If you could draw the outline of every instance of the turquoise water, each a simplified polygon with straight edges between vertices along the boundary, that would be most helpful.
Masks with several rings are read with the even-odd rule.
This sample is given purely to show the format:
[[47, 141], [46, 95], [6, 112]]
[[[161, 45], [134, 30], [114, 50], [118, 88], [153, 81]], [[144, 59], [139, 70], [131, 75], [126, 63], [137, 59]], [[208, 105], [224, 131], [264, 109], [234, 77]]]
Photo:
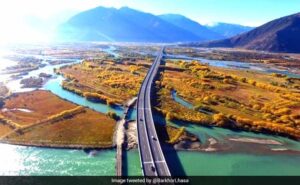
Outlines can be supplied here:
[[101, 103], [94, 103], [90, 101], [89, 101], [82, 97], [71, 92], [64, 90], [60, 85], [63, 79], [61, 76], [59, 76], [57, 77], [59, 78], [50, 80], [46, 85], [45, 83], [44, 89], [51, 91], [54, 94], [66, 100], [70, 101], [79, 105], [85, 106], [102, 113], [106, 113], [109, 111], [113, 111], [117, 113], [120, 117], [123, 113], [123, 108], [119, 106], [113, 107], [113, 108]]
[[[219, 152], [202, 152], [174, 151], [164, 153], [166, 158], [173, 159], [168, 163], [173, 175], [252, 175], [300, 175], [300, 153], [296, 154], [284, 154], [279, 151], [276, 153], [271, 153], [273, 149], [280, 149], [298, 151], [300, 152], [300, 142], [283, 137], [241, 131], [237, 132], [232, 130], [215, 127], [205, 127], [182, 122], [170, 122], [168, 123], [174, 126], [184, 126], [186, 130], [198, 136], [203, 144], [205, 143], [209, 143], [209, 139], [212, 138], [220, 144], [229, 147], [235, 143], [229, 139], [232, 138], [245, 138], [271, 140], [279, 142], [283, 145], [272, 145], [264, 144], [265, 150], [264, 152], [257, 152], [262, 149], [258, 147], [261, 144], [247, 145], [247, 143], [241, 144], [247, 147], [251, 147], [250, 152], [239, 148], [239, 146], [236, 146], [235, 151]], [[174, 101], [188, 108], [194, 107], [188, 102], [177, 96], [175, 90], [172, 94]]]
[[129, 118], [127, 119], [132, 120], [136, 120], [137, 116], [137, 112], [136, 108], [133, 108], [129, 110]]
[[0, 144], [0, 152], [1, 150], [0, 159], [0, 175], [43, 175], [50, 176], [55, 175], [62, 176], [69, 175], [98, 176], [102, 176], [115, 175], [115, 150], [107, 150], [99, 151], [96, 155], [92, 156], [87, 154], [82, 150], [58, 149], [41, 148], [33, 147], [16, 146], [12, 145]]
[[190, 109], [192, 109], [194, 106], [190, 103], [184, 100], [178, 96], [177, 97], [177, 92], [176, 91], [172, 91], [171, 95], [172, 95], [173, 100], [182, 105]]
[[[239, 154], [226, 154], [212, 153], [194, 152], [178, 151], [177, 154], [180, 160], [184, 170], [187, 175], [206, 175], [210, 176], [223, 175], [300, 175], [300, 156], [274, 155], [261, 155]], [[181, 175], [175, 171], [174, 175]]]
[[[215, 127], [211, 128], [181, 123], [169, 123], [175, 126], [185, 126], [188, 131], [196, 135], [200, 138], [202, 143], [207, 143], [209, 138], [214, 138], [219, 143], [225, 146], [230, 146], [235, 143], [227, 138], [249, 138], [274, 140], [283, 144], [281, 145], [272, 145], [264, 144], [262, 145], [268, 149], [258, 153], [261, 144], [255, 144], [249, 145], [241, 143], [239, 146], [243, 145], [248, 147], [248, 151], [244, 150], [241, 148], [235, 148], [235, 151], [215, 152], [192, 152], [186, 151], [166, 152], [165, 154], [166, 158], [177, 158], [177, 160], [172, 160], [168, 163], [174, 175], [300, 175], [300, 157], [299, 153], [300, 149], [300, 143], [296, 141], [283, 137], [260, 134], [249, 132], [236, 132], [231, 130]], [[276, 148], [287, 149], [299, 152], [298, 153], [288, 154], [277, 150], [277, 153], [271, 152], [271, 150]]]
[[[206, 175], [210, 176], [221, 175], [300, 175], [300, 157], [299, 153], [292, 153], [290, 154], [272, 151], [272, 149], [282, 149], [300, 152], [300, 142], [283, 137], [250, 132], [240, 131], [239, 132], [216, 127], [207, 127], [181, 122], [170, 122], [168, 123], [176, 127], [183, 126], [190, 132], [198, 136], [203, 144], [209, 143], [209, 139], [213, 138], [217, 143], [227, 147], [236, 146], [226, 151], [214, 152], [197, 151], [193, 152], [189, 151], [183, 151], [165, 150], [165, 156], [168, 162], [169, 167], [173, 175], [190, 175]], [[128, 151], [128, 169], [128, 175], [140, 175], [140, 167], [138, 150]], [[280, 142], [282, 145], [262, 144], [256, 144], [238, 143], [239, 145], [235, 146], [234, 141], [230, 141], [229, 138], [260, 139], [269, 140]], [[176, 95], [176, 91], [172, 93], [172, 95], [175, 101], [189, 108], [194, 107], [188, 102], [187, 102]], [[156, 120], [160, 122], [163, 118], [156, 116]], [[242, 146], [247, 148], [247, 150], [238, 147]], [[261, 152], [261, 146], [265, 149]]]
[[142, 174], [141, 165], [140, 160], [139, 153], [138, 149], [133, 149], [129, 151], [126, 151], [124, 163], [124, 175], [129, 176], [141, 176]]
[[[236, 132], [231, 130], [220, 128], [211, 128], [188, 124], [182, 123], [168, 123], [174, 126], [185, 126], [188, 131], [196, 135], [200, 138], [202, 143], [207, 143], [209, 138], [213, 138], [217, 140], [218, 143], [225, 145], [230, 145], [232, 141], [229, 141], [228, 138], [250, 138], [274, 140], [282, 143], [282, 145], [270, 145], [264, 144], [269, 148], [269, 152], [256, 152], [259, 148], [259, 144], [250, 146], [252, 151], [249, 153], [241, 149], [240, 151], [214, 152], [194, 151], [196, 152], [188, 151], [173, 151], [165, 150], [165, 156], [168, 161], [169, 167], [173, 175], [234, 175], [300, 175], [300, 154], [283, 154], [278, 151], [278, 153], [270, 153], [270, 150], [274, 148], [283, 148], [296, 151], [300, 151], [300, 143], [296, 141], [283, 137], [260, 134], [249, 132]], [[137, 149], [127, 152], [127, 160], [126, 165], [127, 175], [141, 175], [139, 157]]]
[[[280, 147], [292, 150], [300, 151], [300, 142], [291, 139], [285, 138], [287, 137], [269, 135], [258, 133], [242, 131], [233, 131], [233, 130], [216, 127], [207, 127], [180, 122], [170, 122], [168, 123], [176, 127], [181, 126], [185, 126], [186, 130], [198, 136], [200, 139], [202, 143], [206, 143], [208, 139], [209, 138], [213, 138], [215, 139], [220, 143], [230, 142], [224, 139], [233, 138], [247, 138], [264, 139], [277, 141], [281, 143]], [[274, 145], [269, 145], [272, 146]], [[300, 171], [300, 166], [299, 169]]]
[[[174, 175], [300, 175], [300, 155], [294, 154], [284, 154], [279, 152], [276, 154], [268, 152], [262, 152], [258, 153], [255, 145], [251, 145], [253, 152], [249, 153], [242, 150], [237, 151], [217, 152], [207, 152], [167, 151], [165, 154], [167, 159], [172, 159], [168, 162]], [[115, 150], [106, 150], [98, 151], [95, 156], [88, 155], [83, 150], [55, 149], [17, 146], [0, 144], [1, 157], [0, 158], [0, 175], [115, 175]], [[266, 145], [269, 149], [276, 148], [283, 148], [300, 151], [300, 146], [299, 142], [282, 137], [259, 134], [248, 132], [235, 132], [227, 129], [217, 128], [211, 128], [194, 125], [181, 122], [169, 123], [175, 126], [185, 126], [188, 131], [198, 136], [203, 143], [207, 143], [210, 138], [214, 138], [219, 143], [226, 145], [231, 145], [233, 141], [228, 140], [228, 138], [248, 138], [271, 139], [282, 143], [282, 146]], [[60, 97], [80, 105], [86, 106], [99, 112], [105, 113], [110, 110], [114, 111], [121, 116], [123, 111], [122, 107], [111, 108], [104, 104], [91, 102], [77, 95], [63, 89], [60, 85], [63, 78], [59, 75], [58, 78], [50, 80], [44, 87]], [[142, 175], [141, 171], [139, 154], [137, 149], [126, 152], [125, 158], [126, 175]], [[189, 103], [175, 96], [176, 101], [188, 107], [191, 106]], [[130, 119], [136, 119], [136, 110], [134, 109], [130, 114]]]
[[[104, 176], [115, 175], [115, 150], [105, 150], [97, 151], [95, 156], [90, 155], [81, 150], [59, 149], [55, 149], [32, 147], [16, 146], [12, 145], [0, 144], [1, 157], [0, 158], [0, 175], [85, 175], [98, 175], [96, 176], [103, 175]], [[104, 104], [91, 102], [82, 97], [63, 89], [60, 85], [63, 79], [63, 77], [52, 74], [58, 78], [49, 80], [45, 85], [44, 89], [48, 90], [60, 97], [77, 104], [88, 107], [99, 112], [105, 113], [109, 111], [113, 111], [122, 116], [123, 111], [122, 107], [119, 106], [112, 108]], [[54, 71], [51, 69], [46, 72]]]

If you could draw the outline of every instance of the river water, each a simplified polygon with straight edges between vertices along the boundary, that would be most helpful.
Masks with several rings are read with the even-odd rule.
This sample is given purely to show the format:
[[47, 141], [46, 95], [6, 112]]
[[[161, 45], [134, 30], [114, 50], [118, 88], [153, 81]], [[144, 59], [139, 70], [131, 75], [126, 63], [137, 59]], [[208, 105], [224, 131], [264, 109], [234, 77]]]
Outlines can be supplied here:
[[46, 175], [44, 176], [53, 175], [63, 176], [68, 175], [84, 175], [88, 176], [99, 175], [115, 175], [115, 150], [110, 150], [98, 152], [95, 156], [88, 155], [81, 150], [57, 149], [42, 148], [32, 147], [16, 146], [12, 145], [1, 144], [0, 147], [1, 154], [0, 155], [0, 175]]
[[[115, 175], [115, 156], [116, 152], [114, 149], [110, 150], [104, 150], [93, 152], [95, 155], [86, 154], [83, 150], [55, 149], [33, 147], [19, 146], [3, 144], [0, 144], [0, 175], [77, 175], [89, 175], [87, 176], [101, 175], [106, 176]], [[99, 112], [105, 113], [111, 110], [115, 112], [119, 115], [121, 115], [123, 111], [121, 107], [110, 108], [104, 104], [91, 102], [73, 93], [64, 90], [60, 85], [64, 77], [54, 74], [53, 69], [71, 64], [61, 64], [59, 65], [48, 65], [35, 71], [31, 71], [28, 75], [22, 76], [25, 78], [32, 76], [37, 76], [42, 72], [50, 73], [54, 76], [44, 85], [43, 89], [48, 90], [62, 98], [82, 106], [86, 106]], [[35, 90], [29, 88], [21, 89], [20, 79], [16, 80], [9, 80], [9, 75], [1, 75], [0, 79], [5, 82], [12, 92], [21, 92]], [[1, 60], [0, 64], [3, 68], [16, 64], [5, 60]], [[46, 56], [44, 60], [57, 60]], [[75, 60], [72, 64], [80, 62], [79, 60]], [[1, 65], [3, 63], [10, 65]]]
[[[252, 152], [240, 150], [236, 150], [224, 152], [204, 152], [178, 151], [174, 152], [166, 151], [166, 158], [176, 157], [177, 161], [169, 162], [170, 167], [175, 175], [286, 175], [300, 175], [300, 155], [295, 153], [287, 154], [281, 152], [288, 150], [300, 151], [300, 146], [299, 142], [277, 136], [271, 136], [246, 132], [235, 132], [230, 130], [219, 128], [210, 128], [182, 123], [170, 123], [176, 126], [180, 126], [184, 125], [186, 129], [199, 137], [203, 143], [209, 142], [211, 138], [226, 145], [231, 145], [233, 141], [229, 138], [250, 138], [274, 140], [281, 143], [281, 145], [266, 145], [267, 148], [261, 152], [256, 152], [256, 146], [261, 151], [259, 144], [251, 145]], [[0, 175], [115, 175], [115, 150], [107, 150], [97, 151], [96, 155], [90, 155], [81, 150], [57, 149], [17, 146], [12, 145], [0, 144], [1, 157], [0, 158]], [[123, 111], [121, 107], [112, 108], [100, 103], [92, 103], [77, 95], [62, 89], [60, 84], [64, 77], [54, 75], [54, 78], [48, 81], [43, 88], [52, 92], [60, 97], [80, 105], [86, 106], [102, 113], [112, 110], [121, 115]], [[126, 175], [142, 175], [140, 165], [138, 149], [127, 151], [125, 157]], [[227, 63], [223, 61], [211, 61], [211, 65], [216, 64], [218, 67], [222, 62], [222, 67], [238, 67], [237, 63]], [[188, 107], [189, 103], [181, 99], [174, 94], [174, 100]], [[15, 89], [16, 92], [20, 91], [18, 82], [10, 82]], [[46, 66], [49, 68], [39, 69], [52, 73], [54, 66]], [[133, 111], [129, 119], [135, 119], [137, 111]], [[114, 55], [114, 48], [110, 47], [107, 52]], [[40, 74], [36, 71], [29, 74], [33, 75]], [[245, 65], [240, 67], [245, 70]], [[276, 153], [273, 149], [278, 150]]]
[[[227, 151], [218, 151], [218, 147], [208, 146], [207, 149], [213, 148], [213, 151], [203, 152], [197, 152], [179, 151], [175, 154], [181, 163], [182, 169], [176, 169], [174, 163], [169, 163], [175, 175], [181, 175], [183, 170], [186, 175], [271, 175], [300, 175], [300, 143], [296, 141], [283, 137], [241, 131], [237, 132], [232, 130], [215, 127], [206, 127], [188, 124], [183, 122], [179, 123], [170, 122], [168, 123], [176, 127], [180, 126], [184, 126], [186, 130], [198, 136], [202, 143], [210, 143], [212, 138], [214, 142], [219, 143], [223, 146], [232, 148]], [[188, 102], [177, 96], [176, 92], [172, 92], [172, 96], [174, 101], [188, 108], [194, 107]], [[266, 144], [262, 144], [254, 143], [250, 144], [246, 142], [239, 143], [231, 140], [236, 139], [251, 139], [257, 141], [271, 141], [274, 143]], [[166, 159], [170, 154], [171, 158], [174, 154], [166, 152]]]

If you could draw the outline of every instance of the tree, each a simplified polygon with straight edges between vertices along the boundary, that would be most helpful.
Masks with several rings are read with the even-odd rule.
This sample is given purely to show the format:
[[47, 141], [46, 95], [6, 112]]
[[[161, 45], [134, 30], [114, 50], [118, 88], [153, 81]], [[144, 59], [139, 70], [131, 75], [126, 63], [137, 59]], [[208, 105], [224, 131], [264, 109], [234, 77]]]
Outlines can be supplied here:
[[221, 126], [223, 126], [227, 124], [228, 122], [229, 124], [229, 120], [224, 114], [220, 113], [217, 113], [219, 114], [214, 114], [213, 117], [213, 121], [216, 125]]
[[173, 117], [172, 113], [168, 112], [166, 115], [166, 120], [170, 121], [174, 119], [174, 115]]

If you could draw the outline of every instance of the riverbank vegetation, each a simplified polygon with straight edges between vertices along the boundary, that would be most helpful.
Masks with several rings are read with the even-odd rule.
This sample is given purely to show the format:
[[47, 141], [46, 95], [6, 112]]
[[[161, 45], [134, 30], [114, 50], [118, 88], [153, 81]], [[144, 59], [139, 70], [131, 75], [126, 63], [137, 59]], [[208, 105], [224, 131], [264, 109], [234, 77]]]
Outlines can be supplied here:
[[252, 50], [236, 49], [237, 48], [231, 49], [227, 48], [225, 49], [221, 49], [215, 48], [208, 51], [207, 48], [181, 48], [171, 47], [166, 50], [168, 54], [188, 56], [191, 57], [204, 58], [212, 60], [231, 61], [239, 61], [249, 63], [258, 63], [273, 66], [294, 69], [300, 69], [300, 55], [298, 54], [281, 53], [277, 53], [257, 52]]
[[[200, 124], [216, 126], [276, 134], [280, 134], [299, 139], [300, 135], [300, 93], [299, 88], [300, 80], [277, 74], [268, 74], [245, 70], [238, 70], [213, 67], [203, 63], [195, 62], [177, 61], [175, 62], [167, 61], [164, 73], [161, 73], [161, 80], [156, 83], [160, 89], [158, 93], [159, 101], [158, 105], [156, 106], [157, 110], [164, 114], [168, 120], [180, 120]], [[172, 94], [176, 90], [177, 97], [183, 101], [190, 103], [192, 107], [188, 107], [182, 103], [175, 101]], [[183, 71], [177, 70], [172, 70], [176, 68], [184, 70]]]
[[79, 106], [61, 99], [49, 92], [40, 90], [30, 92], [15, 94], [6, 99], [0, 113], [0, 121], [1, 133], [0, 131], [1, 142], [16, 144], [35, 146], [55, 147], [76, 148], [108, 148], [113, 147], [113, 137], [116, 121], [107, 115], [99, 113], [84, 107]]
[[166, 126], [156, 125], [157, 133], [160, 139], [161, 140], [166, 143], [173, 145], [179, 143], [180, 141], [189, 142], [199, 142], [199, 139], [194, 135], [186, 131], [184, 127], [177, 128], [173, 126], [167, 125]]
[[63, 88], [67, 90], [71, 91], [92, 101], [101, 102], [105, 103], [109, 105], [120, 104], [124, 103], [128, 100], [137, 95], [141, 84], [145, 76], [151, 61], [148, 59], [130, 59], [118, 60], [93, 59], [89, 60], [85, 60], [80, 64], [73, 65], [68, 67], [64, 67], [55, 71], [58, 73], [63, 75], [66, 79], [62, 84]]

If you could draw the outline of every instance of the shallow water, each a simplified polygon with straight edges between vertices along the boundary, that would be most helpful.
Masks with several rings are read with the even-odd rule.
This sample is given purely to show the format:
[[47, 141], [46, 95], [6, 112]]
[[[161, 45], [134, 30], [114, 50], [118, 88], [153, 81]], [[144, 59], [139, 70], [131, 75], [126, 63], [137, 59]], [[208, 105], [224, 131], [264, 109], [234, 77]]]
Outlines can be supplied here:
[[124, 157], [125, 158], [124, 163], [124, 175], [127, 176], [138, 176], [142, 175], [142, 172], [140, 160], [139, 153], [138, 149], [133, 149], [129, 151], [126, 151], [126, 153]]
[[[205, 175], [283, 175], [300, 175], [300, 154], [285, 154], [280, 151], [271, 153], [271, 149], [279, 148], [283, 148], [296, 151], [300, 151], [300, 143], [290, 139], [278, 136], [274, 136], [249, 132], [236, 132], [231, 130], [220, 128], [211, 128], [189, 124], [189, 125], [174, 123], [168, 123], [174, 126], [185, 126], [186, 130], [198, 136], [203, 144], [207, 142], [209, 138], [214, 138], [218, 143], [225, 144], [233, 144], [227, 138], [248, 138], [274, 140], [283, 144], [281, 145], [273, 145], [263, 144], [269, 148], [269, 152], [256, 152], [256, 147], [262, 144], [253, 144], [251, 145], [253, 152], [249, 153], [245, 151], [210, 152], [198, 151], [173, 151], [165, 150], [164, 154], [168, 162], [169, 168], [171, 169], [172, 175]], [[126, 173], [128, 175], [141, 175], [140, 166], [140, 160], [137, 149], [135, 149], [127, 152]]]
[[192, 109], [194, 106], [190, 103], [186, 101], [178, 96], [176, 91], [173, 90], [171, 93], [173, 100], [182, 105], [190, 109]]
[[[221, 152], [203, 152], [205, 151], [197, 152], [179, 151], [167, 152], [165, 153], [166, 157], [177, 159], [175, 165], [172, 161], [168, 163], [174, 175], [253, 175], [300, 175], [300, 142], [286, 138], [285, 137], [268, 135], [250, 132], [240, 131], [239, 132], [216, 127], [206, 127], [190, 124], [183, 122], [170, 122], [168, 123], [174, 126], [184, 126], [186, 130], [196, 135], [204, 145], [208, 143], [210, 138], [212, 138], [218, 143], [225, 146], [231, 146], [237, 144], [246, 146], [250, 143], [236, 143], [230, 139], [234, 138], [245, 139], [250, 139], [274, 141], [282, 144], [278, 145], [266, 144], [256, 144], [248, 145], [248, 147], [252, 147], [251, 152], [240, 149], [231, 149], [231, 151]], [[188, 102], [177, 96], [175, 90], [172, 94], [174, 101], [188, 108], [194, 107]], [[298, 151], [298, 153], [289, 154], [283, 153], [285, 150]], [[265, 148], [263, 152], [259, 152], [261, 149], [261, 145]], [[272, 150], [280, 149], [277, 153]]]
[[77, 104], [80, 105], [85, 106], [102, 113], [106, 113], [109, 111], [113, 111], [117, 113], [120, 117], [123, 113], [123, 108], [119, 106], [113, 107], [113, 108], [101, 103], [94, 103], [90, 101], [89, 101], [83, 97], [80, 96], [68, 91], [64, 90], [60, 85], [63, 79], [63, 77], [61, 76], [59, 76], [55, 79], [53, 79], [49, 81], [45, 84], [44, 89], [51, 91], [54, 94], [64, 99]]
[[[4, 144], [0, 144], [1, 157], [0, 158], [0, 175], [93, 175], [103, 175], [108, 176], [115, 175], [115, 150], [104, 150], [98, 151], [96, 155], [92, 156], [86, 153], [82, 150], [62, 149], [55, 149], [32, 147], [17, 146]], [[104, 104], [91, 102], [82, 97], [63, 89], [60, 85], [64, 77], [54, 74], [53, 69], [71, 64], [60, 64], [58, 65], [47, 65], [47, 66], [31, 72], [23, 77], [24, 78], [32, 76], [37, 76], [42, 72], [54, 75], [54, 77], [45, 84], [43, 88], [50, 91], [60, 97], [79, 105], [86, 106], [99, 112], [105, 113], [109, 111], [113, 111], [122, 116], [123, 111], [122, 107], [117, 107], [111, 108]], [[8, 83], [8, 87], [14, 92], [19, 92], [30, 91], [34, 89], [21, 89], [20, 80], [13, 80]], [[81, 61], [78, 60], [74, 60], [73, 64]]]
[[0, 158], [0, 175], [52, 175], [56, 175], [60, 176], [67, 175], [72, 175], [95, 176], [101, 175], [106, 176], [111, 175], [115, 175], [115, 150], [106, 150], [99, 152], [94, 156], [87, 155], [83, 150], [57, 149], [42, 148], [32, 147], [16, 146], [12, 145], [0, 144], [1, 157]]
[[[180, 160], [182, 166], [184, 170], [187, 175], [206, 175], [210, 176], [223, 175], [264, 175], [300, 175], [300, 156], [276, 155], [257, 155], [237, 153], [227, 154], [212, 153], [198, 152], [194, 152], [179, 151], [177, 154]], [[175, 170], [174, 175], [181, 175], [171, 163], [170, 167]]]
[[188, 61], [191, 60], [199, 61], [204, 63], [208, 63], [209, 65], [219, 67], [236, 69], [247, 70], [251, 70], [269, 73], [277, 73], [286, 75], [290, 77], [296, 78], [300, 78], [300, 74], [296, 74], [287, 70], [281, 69], [279, 69], [275, 67], [268, 67], [267, 65], [261, 64], [251, 63], [235, 61], [234, 61], [212, 60], [198, 57], [190, 57], [183, 55], [167, 55], [171, 60], [172, 58], [179, 59], [183, 59]]

